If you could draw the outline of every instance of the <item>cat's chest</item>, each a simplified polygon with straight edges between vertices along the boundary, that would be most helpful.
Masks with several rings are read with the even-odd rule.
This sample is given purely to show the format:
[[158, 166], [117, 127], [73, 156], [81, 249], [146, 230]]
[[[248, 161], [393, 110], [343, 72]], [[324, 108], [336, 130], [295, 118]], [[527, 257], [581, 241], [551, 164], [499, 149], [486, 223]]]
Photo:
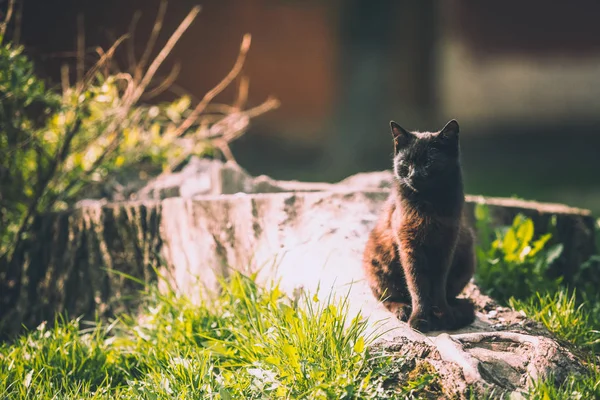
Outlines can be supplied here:
[[398, 210], [393, 217], [393, 225], [399, 236], [405, 239], [412, 239], [420, 241], [428, 241], [437, 242], [441, 238], [455, 235], [458, 230], [458, 223], [456, 218], [424, 214], [413, 211], [403, 211]]

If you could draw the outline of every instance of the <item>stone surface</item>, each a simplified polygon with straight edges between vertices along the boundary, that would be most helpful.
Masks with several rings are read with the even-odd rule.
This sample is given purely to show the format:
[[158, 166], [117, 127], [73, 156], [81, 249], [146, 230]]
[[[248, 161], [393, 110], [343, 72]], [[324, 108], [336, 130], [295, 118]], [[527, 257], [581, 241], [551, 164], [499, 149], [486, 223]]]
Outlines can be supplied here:
[[[463, 396], [468, 383], [482, 388], [495, 387], [510, 392], [525, 387], [531, 379], [552, 373], [560, 377], [581, 367], [572, 354], [557, 343], [542, 329], [512, 310], [500, 308], [471, 285], [466, 292], [478, 304], [478, 317], [475, 323], [459, 332], [422, 335], [395, 319], [375, 300], [362, 277], [361, 258], [364, 245], [388, 192], [391, 176], [387, 171], [353, 176], [337, 184], [283, 182], [264, 177], [252, 178], [237, 166], [201, 162], [181, 171], [179, 177], [161, 177], [139, 192], [140, 197], [160, 198], [108, 204], [89, 201], [68, 212], [43, 216], [36, 221], [36, 231], [23, 255], [25, 273], [17, 309], [12, 310], [8, 319], [14, 329], [21, 323], [31, 327], [59, 312], [91, 317], [97, 312], [108, 315], [136, 305], [122, 300], [139, 288], [116, 270], [148, 282], [157, 280], [152, 266], [160, 265], [164, 274], [177, 289], [195, 299], [219, 290], [216, 277], [228, 275], [234, 268], [246, 273], [257, 272], [259, 282], [280, 281], [282, 288], [292, 297], [299, 289], [325, 297], [332, 291], [337, 296], [350, 296], [350, 314], [360, 313], [381, 324], [372, 324], [371, 329], [386, 333], [381, 338], [380, 346], [426, 359], [439, 371], [450, 392]], [[506, 224], [520, 211], [542, 223], [555, 216], [567, 250], [566, 265], [593, 252], [593, 221], [588, 212], [558, 205], [540, 204], [511, 199], [488, 199], [470, 196], [465, 212], [472, 221], [475, 203], [489, 203], [494, 223]], [[197, 174], [208, 176], [204, 182]]]

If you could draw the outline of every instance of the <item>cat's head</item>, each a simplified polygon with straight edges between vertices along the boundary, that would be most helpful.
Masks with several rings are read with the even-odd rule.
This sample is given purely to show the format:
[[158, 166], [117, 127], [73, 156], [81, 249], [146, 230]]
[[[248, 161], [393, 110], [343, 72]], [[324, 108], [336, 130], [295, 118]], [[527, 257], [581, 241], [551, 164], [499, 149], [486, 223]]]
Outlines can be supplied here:
[[456, 120], [451, 120], [439, 132], [408, 132], [393, 121], [390, 122], [391, 130], [394, 140], [394, 155], [393, 172], [401, 187], [413, 192], [423, 192], [442, 187], [452, 183], [456, 178], [460, 179], [459, 148], [459, 126]]

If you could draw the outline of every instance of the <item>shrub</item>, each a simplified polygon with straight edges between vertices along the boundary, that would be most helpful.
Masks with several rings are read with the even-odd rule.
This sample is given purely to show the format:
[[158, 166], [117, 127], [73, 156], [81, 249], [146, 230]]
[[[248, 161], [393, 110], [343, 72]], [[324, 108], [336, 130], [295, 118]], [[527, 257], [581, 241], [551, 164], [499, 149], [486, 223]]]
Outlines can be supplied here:
[[479, 244], [476, 249], [477, 261], [476, 280], [485, 292], [505, 305], [511, 297], [518, 299], [526, 299], [537, 293], [555, 292], [560, 287], [561, 279], [550, 279], [547, 273], [549, 265], [560, 256], [563, 244], [547, 245], [552, 236], [550, 232], [534, 239], [534, 226], [532, 220], [522, 215], [516, 215], [511, 226], [496, 229], [492, 232], [489, 226], [489, 211], [486, 206], [478, 205], [476, 209], [476, 216], [478, 229], [480, 236]]
[[83, 70], [83, 49], [78, 54], [78, 80], [71, 84], [66, 66], [62, 84], [62, 93], [46, 88], [44, 82], [35, 75], [32, 63], [24, 53], [22, 47], [2, 42], [7, 21], [0, 24], [0, 145], [0, 301], [0, 322], [14, 307], [19, 294], [22, 276], [22, 261], [19, 255], [25, 245], [35, 217], [46, 212], [64, 209], [86, 195], [91, 187], [107, 181], [113, 172], [148, 162], [164, 170], [171, 168], [193, 154], [200, 154], [217, 147], [227, 159], [233, 159], [227, 144], [245, 131], [251, 118], [277, 107], [277, 100], [270, 98], [261, 105], [244, 111], [248, 84], [246, 77], [240, 79], [238, 98], [233, 106], [209, 103], [240, 74], [250, 43], [250, 35], [244, 37], [237, 60], [229, 74], [194, 106], [186, 95], [169, 103], [148, 106], [139, 104], [143, 95], [155, 94], [166, 88], [173, 79], [173, 73], [163, 82], [155, 82], [155, 74], [173, 47], [195, 18], [201, 8], [194, 7], [151, 62], [149, 57], [162, 24], [166, 2], [163, 2], [143, 56], [138, 63], [129, 67], [128, 71], [112, 72], [111, 61], [126, 36], [121, 37], [106, 51], [98, 50], [98, 60], [88, 71]]

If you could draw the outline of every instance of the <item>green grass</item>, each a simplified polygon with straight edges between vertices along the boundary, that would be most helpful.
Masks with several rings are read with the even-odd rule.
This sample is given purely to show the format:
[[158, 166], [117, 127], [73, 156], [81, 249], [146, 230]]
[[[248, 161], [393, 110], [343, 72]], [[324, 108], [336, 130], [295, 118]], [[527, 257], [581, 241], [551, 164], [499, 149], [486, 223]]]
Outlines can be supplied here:
[[109, 325], [96, 324], [86, 329], [81, 329], [79, 320], [58, 321], [51, 329], [44, 324], [13, 342], [0, 346], [0, 399], [69, 399], [74, 398], [97, 399], [152, 399], [191, 398], [214, 399], [252, 399], [275, 398], [303, 399], [418, 398], [420, 394], [435, 393], [440, 388], [435, 375], [432, 371], [407, 377], [400, 385], [394, 375], [405, 367], [402, 359], [395, 359], [389, 354], [371, 354], [368, 346], [375, 337], [366, 334], [366, 320], [359, 317], [347, 320], [347, 300], [305, 298], [306, 307], [298, 307], [275, 286], [266, 290], [257, 286], [251, 278], [236, 274], [224, 285], [223, 291], [216, 300], [197, 305], [171, 291], [163, 295], [152, 289], [147, 295], [147, 308], [139, 317], [125, 316]]
[[600, 373], [597, 364], [592, 364], [585, 375], [571, 375], [560, 385], [555, 385], [552, 379], [544, 381], [539, 381], [535, 382], [532, 388], [529, 392], [526, 398], [532, 400], [588, 400], [600, 398]]
[[593, 314], [588, 309], [585, 302], [578, 304], [575, 291], [570, 296], [566, 290], [562, 290], [553, 294], [547, 293], [544, 296], [538, 293], [533, 297], [525, 301], [510, 299], [510, 306], [517, 310], [523, 310], [529, 318], [540, 322], [551, 332], [557, 337], [573, 344], [583, 349], [597, 351], [600, 343], [600, 331], [597, 330], [598, 326]]
[[509, 301], [512, 308], [524, 311], [528, 317], [541, 323], [558, 338], [570, 343], [584, 353], [588, 355], [587, 370], [583, 375], [572, 375], [559, 385], [551, 378], [547, 380], [535, 382], [534, 387], [530, 390], [528, 398], [537, 400], [588, 399], [600, 399], [600, 369], [598, 365], [597, 353], [600, 346], [600, 328], [597, 296], [594, 302], [579, 302], [576, 293], [563, 288], [555, 293], [537, 294], [526, 301], [520, 301], [513, 298]]

